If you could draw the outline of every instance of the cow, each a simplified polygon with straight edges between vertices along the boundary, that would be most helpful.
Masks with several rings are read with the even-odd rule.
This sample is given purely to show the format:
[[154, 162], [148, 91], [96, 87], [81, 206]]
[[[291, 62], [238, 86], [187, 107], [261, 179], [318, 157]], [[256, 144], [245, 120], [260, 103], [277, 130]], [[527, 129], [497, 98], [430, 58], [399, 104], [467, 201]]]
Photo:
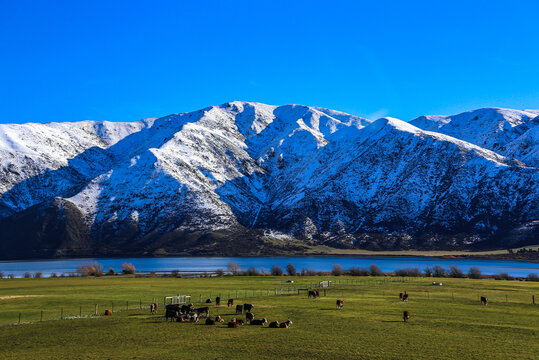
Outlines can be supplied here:
[[253, 319], [250, 323], [250, 325], [261, 325], [263, 326], [266, 322], [267, 324], [267, 319], [265, 318], [261, 318], [263, 319]]
[[279, 323], [278, 321], [274, 321], [270, 323], [269, 324], [269, 328], [279, 328]]
[[111, 316], [112, 315], [112, 311], [110, 310], [105, 310], [105, 311], [104, 315], [107, 316]]
[[255, 315], [253, 313], [249, 312], [247, 312], [246, 315], [246, 322], [248, 322], [248, 323], [252, 321], [253, 319], [254, 321]]
[[182, 305], [180, 309], [180, 312], [183, 314], [187, 314], [193, 311], [193, 305], [191, 304], [187, 304], [189, 305]]
[[224, 322], [224, 319], [220, 316], [216, 316], [215, 321], [216, 322]]
[[185, 316], [178, 316], [176, 319], [177, 322], [183, 322], [181, 323], [187, 322], [187, 320]]
[[338, 310], [342, 310], [343, 308], [343, 302], [345, 301], [341, 300], [337, 300], [336, 303], [336, 309]]
[[308, 298], [312, 298], [310, 297], [316, 298], [316, 292], [312, 290], [309, 290], [308, 293]]
[[196, 313], [191, 313], [188, 315], [188, 319], [192, 322], [196, 323], [199, 322], [199, 317], [197, 313], [195, 312]]
[[205, 314], [206, 317], [210, 316], [209, 315], [209, 307], [200, 307], [202, 308], [198, 308], [194, 309], [194, 312], [198, 314], [198, 315]]
[[408, 294], [405, 293], [402, 298], [403, 303], [404, 302], [407, 302], [408, 300]]
[[407, 322], [410, 317], [410, 315], [408, 311], [404, 311], [403, 314], [403, 318], [404, 322]]
[[254, 308], [254, 305], [252, 304], [245, 304], [243, 305], [243, 309], [245, 312], [249, 312], [253, 310], [252, 309]]
[[279, 328], [290, 328], [291, 324], [292, 326], [292, 322], [289, 318], [287, 321], [283, 322], [279, 325]]
[[238, 319], [237, 321], [238, 325], [244, 325], [244, 321], [242, 319]]
[[168, 320], [168, 319], [175, 320], [178, 315], [180, 311], [180, 309], [179, 305], [175, 304], [170, 304], [165, 306], [165, 319]]
[[481, 304], [487, 305], [488, 303], [488, 301], [486, 297], [481, 296], [480, 301], [481, 299]]
[[219, 296], [218, 295], [215, 299], [216, 306], [220, 306], [220, 300], [221, 300]]
[[150, 306], [150, 310], [151, 314], [155, 314], [157, 310], [157, 305], [156, 303], [152, 303]]
[[399, 299], [402, 300], [403, 300], [403, 295], [405, 294], [401, 293], [399, 295]]
[[214, 320], [210, 318], [206, 318], [205, 323], [205, 325], [215, 325], [215, 320]]
[[236, 305], [236, 314], [243, 314], [243, 305]]
[[211, 304], [212, 302], [213, 301], [209, 298], [204, 302], [207, 304]]
[[227, 306], [230, 307], [234, 305], [234, 299], [228, 299]]
[[228, 328], [237, 328], [238, 326], [238, 324], [235, 318], [233, 319], [232, 320], [228, 322], [228, 325], [227, 323]]

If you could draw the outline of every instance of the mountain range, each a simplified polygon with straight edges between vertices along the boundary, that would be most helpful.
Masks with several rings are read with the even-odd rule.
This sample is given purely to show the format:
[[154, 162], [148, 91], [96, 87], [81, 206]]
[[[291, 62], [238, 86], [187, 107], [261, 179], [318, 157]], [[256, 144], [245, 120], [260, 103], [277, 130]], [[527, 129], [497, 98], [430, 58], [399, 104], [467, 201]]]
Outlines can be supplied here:
[[234, 255], [299, 254], [314, 246], [379, 250], [424, 249], [478, 249], [503, 248], [539, 243], [539, 110], [479, 109], [452, 116], [423, 116], [408, 122], [388, 117], [373, 121], [333, 110], [299, 105], [274, 106], [250, 102], [232, 102], [191, 112], [132, 122], [85, 121], [69, 123], [0, 124], [0, 258], [13, 259], [88, 256]]

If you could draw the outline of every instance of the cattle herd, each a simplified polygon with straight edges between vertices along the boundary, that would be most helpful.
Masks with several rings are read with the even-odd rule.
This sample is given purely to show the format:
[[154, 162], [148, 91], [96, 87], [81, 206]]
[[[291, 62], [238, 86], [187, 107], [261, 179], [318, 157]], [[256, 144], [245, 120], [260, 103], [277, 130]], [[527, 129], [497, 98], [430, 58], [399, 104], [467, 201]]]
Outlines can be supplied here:
[[[214, 325], [220, 323], [226, 322], [222, 317], [218, 315], [214, 319], [210, 318], [210, 311], [209, 307], [194, 307], [193, 304], [182, 305], [178, 304], [169, 304], [165, 306], [165, 320], [181, 322], [192, 322], [196, 323], [200, 321], [199, 317], [204, 316], [206, 325]], [[245, 320], [234, 317], [227, 324], [227, 328], [236, 328], [241, 325], [248, 324], [262, 326], [269, 322], [264, 318], [257, 319], [252, 311], [255, 305], [246, 303], [244, 304], [237, 304], [235, 308], [235, 315], [241, 315], [245, 314]], [[270, 322], [268, 327], [273, 328], [290, 328], [293, 322], [289, 319], [283, 322], [275, 321]], [[320, 296], [318, 290], [308, 290], [308, 298], [317, 298]], [[338, 299], [336, 302], [336, 310], [343, 310], [344, 300]], [[404, 302], [408, 302], [408, 295], [405, 291], [399, 294], [399, 299]], [[403, 321], [408, 322], [411, 314], [407, 311], [403, 311]], [[153, 302], [150, 306], [151, 314], [155, 314], [157, 310], [157, 304]], [[488, 301], [486, 297], [480, 296], [481, 304], [487, 305]], [[227, 304], [229, 308], [234, 306], [234, 299], [228, 299]], [[215, 305], [220, 306], [220, 297], [215, 297]], [[205, 303], [208, 304], [212, 303], [212, 299], [207, 299]], [[112, 313], [106, 313], [106, 315], [112, 315]]]

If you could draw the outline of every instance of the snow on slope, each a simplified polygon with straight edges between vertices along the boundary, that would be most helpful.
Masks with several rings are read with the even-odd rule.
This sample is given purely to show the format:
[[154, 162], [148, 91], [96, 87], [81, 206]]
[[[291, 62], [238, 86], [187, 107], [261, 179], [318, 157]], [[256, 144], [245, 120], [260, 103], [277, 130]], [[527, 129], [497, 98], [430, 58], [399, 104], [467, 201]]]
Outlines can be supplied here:
[[[422, 116], [409, 122], [413, 125], [425, 130], [438, 132], [449, 135], [454, 137], [500, 153], [504, 155], [515, 157], [531, 166], [536, 166], [520, 157], [521, 154], [513, 150], [519, 145], [508, 145], [534, 127], [539, 125], [539, 113], [535, 110], [527, 110], [523, 111], [498, 108], [484, 108], [449, 116]], [[529, 144], [530, 139], [528, 136], [528, 141], [520, 140], [519, 144], [524, 142], [535, 149], [539, 148], [539, 143]], [[510, 147], [513, 151], [505, 150]], [[527, 152], [534, 152], [537, 150], [530, 150]]]
[[[87, 122], [54, 124], [0, 125], [0, 219], [24, 211], [33, 205], [63, 198], [79, 210], [95, 241], [137, 241], [168, 233], [223, 230], [241, 227], [284, 233], [310, 241], [331, 241], [342, 237], [351, 245], [364, 245], [364, 234], [377, 233], [432, 234], [466, 234], [473, 242], [538, 219], [538, 171], [499, 153], [495, 149], [502, 138], [505, 153], [529, 164], [537, 160], [537, 152], [529, 147], [537, 142], [537, 132], [530, 127], [532, 114], [502, 109], [484, 109], [451, 117], [423, 117], [408, 123], [392, 118], [383, 118], [374, 122], [332, 110], [295, 105], [276, 106], [236, 101], [195, 111], [132, 123]], [[459, 139], [451, 136], [450, 132], [459, 133]], [[485, 148], [477, 143], [492, 144]]]

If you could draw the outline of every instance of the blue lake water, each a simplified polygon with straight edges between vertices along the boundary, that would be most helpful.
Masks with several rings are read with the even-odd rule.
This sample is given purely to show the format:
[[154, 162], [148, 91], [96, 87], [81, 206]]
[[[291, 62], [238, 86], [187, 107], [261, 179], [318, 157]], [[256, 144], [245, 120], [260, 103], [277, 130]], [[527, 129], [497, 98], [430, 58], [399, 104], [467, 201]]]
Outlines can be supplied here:
[[447, 269], [452, 265], [456, 265], [464, 272], [468, 272], [469, 268], [475, 266], [479, 268], [483, 274], [496, 274], [505, 272], [512, 276], [526, 276], [531, 273], [539, 274], [539, 262], [506, 260], [456, 259], [423, 258], [417, 257], [389, 257], [343, 256], [320, 257], [185, 257], [151, 258], [86, 259], [55, 260], [17, 261], [0, 261], [0, 269], [5, 275], [13, 274], [17, 277], [22, 277], [25, 272], [42, 272], [44, 277], [54, 273], [59, 274], [77, 271], [77, 266], [87, 261], [97, 261], [102, 264], [105, 272], [111, 267], [116, 271], [120, 271], [122, 264], [126, 262], [134, 264], [137, 270], [144, 271], [170, 271], [174, 270], [189, 271], [210, 271], [220, 269], [226, 270], [228, 262], [233, 262], [240, 265], [243, 270], [253, 265], [258, 271], [262, 266], [267, 273], [273, 265], [279, 265], [284, 269], [288, 263], [292, 263], [299, 272], [303, 268], [309, 268], [318, 271], [330, 271], [334, 264], [341, 264], [345, 270], [353, 266], [365, 268], [373, 264], [377, 265], [382, 271], [389, 272], [408, 267], [418, 267], [422, 272], [425, 267], [439, 265]]

